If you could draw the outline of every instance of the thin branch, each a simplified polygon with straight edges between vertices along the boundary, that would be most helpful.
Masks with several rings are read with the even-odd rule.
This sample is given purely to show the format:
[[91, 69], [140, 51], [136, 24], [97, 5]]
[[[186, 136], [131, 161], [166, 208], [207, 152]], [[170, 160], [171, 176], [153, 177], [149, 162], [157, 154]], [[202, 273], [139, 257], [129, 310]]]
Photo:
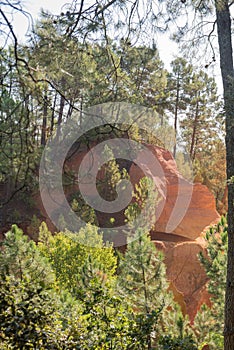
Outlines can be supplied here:
[[96, 16], [97, 16], [104, 13], [105, 10], [107, 9], [117, 1], [118, 0], [113, 0], [111, 1], [100, 9], [100, 10], [96, 12]]
[[208, 41], [212, 50], [213, 54], [213, 61], [215, 61], [215, 51], [213, 45], [211, 41], [211, 37], [215, 30], [216, 25], [217, 21], [216, 19], [213, 23], [213, 27], [211, 31], [208, 36]]
[[78, 15], [78, 16], [74, 25], [73, 26], [73, 27], [68, 34], [68, 37], [72, 37], [71, 36], [74, 32], [78, 25], [81, 17], [84, 4], [84, 0], [82, 0], [80, 5], [80, 9]]

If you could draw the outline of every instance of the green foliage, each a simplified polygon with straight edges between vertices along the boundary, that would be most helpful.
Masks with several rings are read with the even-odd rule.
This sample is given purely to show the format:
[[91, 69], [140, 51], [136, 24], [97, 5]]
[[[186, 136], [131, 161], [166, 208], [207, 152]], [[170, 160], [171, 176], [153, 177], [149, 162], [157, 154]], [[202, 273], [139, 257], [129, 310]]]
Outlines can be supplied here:
[[183, 337], [185, 332], [185, 337], [192, 337], [193, 335], [188, 322], [182, 315], [179, 307], [175, 304], [172, 294], [169, 289], [169, 285], [167, 280], [163, 254], [157, 250], [148, 233], [138, 229], [134, 238], [129, 244], [124, 256], [120, 257], [119, 267], [118, 271], [119, 273], [118, 277], [119, 291], [125, 302], [133, 308], [135, 316], [134, 317], [136, 324], [134, 329], [137, 335], [135, 340], [140, 344], [140, 348], [147, 348], [147, 346], [156, 346], [162, 334], [166, 334], [171, 337]]
[[[97, 225], [98, 224], [96, 215], [94, 209], [92, 208], [87, 204], [82, 196], [79, 191], [72, 195], [71, 202], [71, 206], [73, 213], [74, 213], [82, 220], [87, 223], [93, 224]], [[64, 221], [64, 229], [66, 228], [66, 224]]]
[[212, 297], [212, 302], [216, 303], [217, 309], [220, 309], [224, 300], [224, 296], [226, 283], [227, 254], [227, 246], [228, 242], [227, 237], [227, 224], [226, 217], [223, 216], [219, 222], [214, 226], [209, 229], [206, 234], [207, 246], [207, 257], [201, 254], [199, 256], [202, 263], [210, 280], [209, 281], [208, 290]]
[[[194, 176], [194, 181], [203, 183], [212, 191], [215, 197], [219, 206], [224, 192], [226, 173], [223, 161], [225, 157], [224, 130], [222, 111], [222, 106], [217, 93], [217, 87], [213, 78], [209, 77], [207, 73], [190, 64], [186, 59], [179, 57], [171, 62], [172, 71], [168, 76], [168, 83], [169, 95], [167, 107], [173, 119], [177, 143], [184, 145], [190, 157], [193, 167], [193, 174], [188, 174]], [[178, 168], [182, 174], [187, 173], [186, 169], [183, 169], [183, 159], [177, 154], [179, 150], [177, 145], [175, 145], [173, 154], [177, 161]]]
[[115, 291], [116, 279], [115, 274], [117, 263], [117, 258], [112, 247], [107, 245], [103, 245], [102, 236], [97, 232], [97, 228], [89, 224], [76, 234], [71, 233], [67, 231], [64, 233], [61, 232], [53, 236], [49, 232], [45, 225], [41, 226], [39, 238], [40, 239], [39, 248], [43, 255], [47, 257], [56, 275], [57, 288], [62, 289], [71, 295], [75, 302], [80, 305], [80, 316], [85, 319], [86, 330], [83, 336], [83, 341], [79, 340], [82, 345], [82, 349], [97, 349], [101, 348], [106, 349], [110, 347], [117, 348], [121, 345], [123, 349], [130, 343], [130, 337], [128, 328], [130, 327], [127, 309], [122, 304], [122, 300], [116, 295]]
[[45, 258], [42, 257], [37, 249], [35, 242], [29, 240], [27, 236], [23, 234], [22, 230], [15, 225], [13, 225], [11, 230], [5, 236], [5, 240], [1, 243], [3, 248], [1, 252], [0, 259], [0, 271], [3, 276], [9, 275], [10, 276], [15, 276], [18, 280], [26, 281], [32, 279], [36, 283], [43, 285], [52, 283], [54, 279], [54, 276]]
[[170, 335], [166, 335], [161, 338], [159, 343], [160, 345], [159, 349], [166, 350], [197, 350], [198, 348], [194, 340], [190, 336], [183, 338], [178, 337], [174, 337]]
[[[0, 308], [1, 330], [0, 336], [3, 347], [11, 349], [31, 349], [35, 348], [46, 349], [69, 349], [80, 348], [84, 349], [117, 348], [121, 345], [124, 350], [131, 342], [129, 332], [130, 324], [127, 309], [122, 306], [122, 300], [114, 294], [116, 260], [112, 247], [103, 246], [102, 239], [91, 226], [80, 231], [80, 238], [82, 242], [92, 241], [94, 247], [82, 246], [74, 236], [68, 232], [64, 234], [60, 233], [53, 237], [44, 223], [40, 229], [40, 242], [38, 246], [23, 235], [22, 231], [15, 226], [7, 233], [0, 256], [1, 262], [1, 279]], [[73, 271], [68, 271], [71, 266]]]
[[227, 254], [227, 222], [225, 217], [221, 217], [221, 219], [216, 225], [212, 226], [206, 234], [207, 246], [207, 255], [200, 254], [199, 256], [200, 260], [206, 271], [208, 278], [209, 276], [208, 290], [211, 295], [212, 308], [210, 308], [205, 305], [202, 306], [195, 319], [195, 323], [194, 328], [199, 342], [206, 341], [209, 345], [211, 349], [223, 349], [223, 338], [224, 316], [224, 306], [226, 282]]
[[120, 270], [119, 282], [123, 290], [126, 294], [125, 296], [129, 303], [135, 306], [139, 311], [148, 313], [152, 309], [160, 309], [164, 304], [164, 297], [162, 292], [160, 296], [161, 291], [166, 289], [167, 285], [165, 281], [165, 268], [163, 262], [163, 257], [161, 253], [157, 252], [155, 246], [151, 241], [149, 235], [139, 231], [132, 242], [128, 244], [128, 248], [124, 256], [120, 262], [119, 268]]
[[28, 239], [17, 226], [13, 226], [11, 231], [7, 233], [2, 248], [0, 255], [0, 273], [1, 277], [0, 282], [1, 286], [0, 301], [1, 341], [5, 344], [10, 346], [14, 349], [28, 349], [37, 348], [48, 349], [57, 348], [56, 344], [57, 342], [53, 327], [55, 327], [56, 321], [56, 300], [52, 292], [52, 287], [54, 280], [54, 276], [46, 260], [39, 254], [33, 241], [28, 241]]
[[[97, 228], [89, 224], [84, 228], [83, 228], [76, 234], [71, 233], [68, 231], [57, 233], [56, 235], [52, 235], [48, 230], [45, 225], [41, 226], [39, 238], [39, 249], [47, 258], [52, 266], [57, 278], [57, 280], [63, 287], [67, 288], [70, 292], [75, 294], [79, 291], [82, 297], [88, 290], [87, 281], [89, 280], [92, 285], [92, 279], [102, 284], [104, 274], [110, 277], [113, 276], [116, 269], [116, 264], [117, 262], [112, 247], [103, 245], [102, 237], [98, 232]], [[84, 272], [91, 273], [90, 278], [82, 280], [81, 276]]]
[[124, 256], [119, 256], [118, 274], [116, 274], [117, 258], [112, 247], [107, 244], [103, 245], [102, 237], [92, 225], [87, 225], [76, 234], [66, 231], [52, 235], [44, 222], [40, 227], [38, 245], [28, 239], [17, 226], [13, 226], [11, 231], [6, 234], [0, 255], [1, 268], [0, 317], [1, 325], [0, 342], [3, 349], [31, 349], [35, 348], [46, 349], [139, 349], [163, 346], [162, 349], [166, 349], [168, 344], [175, 349], [185, 344], [194, 350], [186, 322], [172, 300], [165, 274], [165, 267], [163, 261], [163, 255], [157, 251], [147, 232], [140, 230], [136, 231], [135, 239], [130, 243]]
[[104, 148], [103, 155], [104, 159], [109, 159], [103, 167], [103, 172], [102, 179], [98, 181], [97, 188], [100, 194], [105, 200], [110, 201], [116, 199], [117, 192], [116, 191], [116, 187], [122, 179], [126, 179], [129, 178], [129, 177], [125, 169], [121, 170], [119, 169], [119, 165], [118, 165], [113, 152], [106, 144]]
[[0, 57], [0, 71], [3, 78], [0, 93], [0, 102], [1, 106], [0, 119], [0, 136], [1, 134], [0, 145], [1, 149], [0, 156], [0, 181], [7, 182], [10, 184], [8, 190], [11, 194], [13, 188], [16, 188], [25, 181], [29, 179], [32, 172], [35, 168], [34, 154], [36, 159], [36, 146], [34, 140], [34, 135], [35, 131], [33, 126], [34, 120], [34, 115], [32, 114], [29, 121], [29, 101], [24, 84], [25, 73], [22, 67], [15, 68], [13, 61], [14, 61], [14, 54], [11, 47], [6, 50], [1, 50]]
[[[126, 222], [128, 222], [133, 231], [134, 236], [136, 227], [144, 227], [143, 233], [145, 233], [151, 229], [155, 223], [155, 207], [158, 201], [159, 201], [158, 194], [156, 190], [154, 185], [153, 180], [147, 177], [143, 177], [139, 182], [140, 183], [135, 185], [135, 189], [133, 193], [133, 203], [130, 204], [125, 211]], [[141, 222], [139, 219], [140, 216]]]
[[43, 288], [24, 281], [11, 280], [9, 277], [1, 281], [0, 304], [1, 340], [10, 345], [15, 349], [31, 349], [35, 348], [48, 349], [57, 349], [57, 340], [54, 327], [56, 323], [56, 308], [52, 300], [53, 300], [52, 295]]
[[[152, 186], [151, 179], [144, 177], [136, 186], [134, 196], [135, 202], [129, 206], [125, 212], [126, 220], [131, 224], [132, 220], [136, 220], [143, 209], [147, 207], [147, 212], [145, 217], [146, 223], [138, 222], [138, 228], [132, 227], [133, 233], [129, 238], [127, 250], [123, 256], [121, 256], [119, 264], [119, 277], [118, 275], [119, 290], [125, 301], [135, 310], [136, 316], [135, 316], [137, 331], [137, 339], [141, 348], [150, 348], [159, 342], [160, 335], [164, 332], [180, 333], [176, 323], [176, 319], [180, 314], [173, 301], [173, 297], [169, 290], [169, 285], [167, 281], [163, 254], [157, 250], [149, 235], [149, 230], [152, 226], [152, 219], [154, 216], [154, 206], [157, 199], [157, 194]], [[170, 315], [174, 313], [177, 315], [173, 321]]]
[[35, 241], [37, 241], [38, 237], [39, 229], [41, 222], [41, 221], [36, 215], [32, 215], [34, 216], [32, 217], [30, 225], [27, 228], [27, 233], [29, 237]]
[[200, 148], [196, 158], [193, 163], [194, 182], [199, 182], [207, 186], [214, 195], [216, 200], [217, 208], [222, 214], [226, 213], [225, 212], [226, 208], [223, 208], [223, 204], [222, 202], [226, 186], [226, 165], [224, 161], [225, 157], [225, 148], [224, 139], [217, 134], [217, 137], [213, 137], [211, 141], [210, 137], [206, 144], [201, 150]]

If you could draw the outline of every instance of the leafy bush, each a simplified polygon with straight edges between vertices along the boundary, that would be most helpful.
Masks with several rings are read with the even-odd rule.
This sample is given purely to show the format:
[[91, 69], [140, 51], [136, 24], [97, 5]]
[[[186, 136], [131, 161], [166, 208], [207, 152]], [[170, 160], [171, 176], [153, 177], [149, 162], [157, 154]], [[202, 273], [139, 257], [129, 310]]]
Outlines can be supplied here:
[[164, 350], [197, 350], [198, 348], [195, 342], [191, 336], [190, 336], [183, 338], [178, 337], [174, 337], [170, 335], [164, 335], [166, 336], [162, 336], [159, 342], [160, 346], [161, 347], [158, 349]]

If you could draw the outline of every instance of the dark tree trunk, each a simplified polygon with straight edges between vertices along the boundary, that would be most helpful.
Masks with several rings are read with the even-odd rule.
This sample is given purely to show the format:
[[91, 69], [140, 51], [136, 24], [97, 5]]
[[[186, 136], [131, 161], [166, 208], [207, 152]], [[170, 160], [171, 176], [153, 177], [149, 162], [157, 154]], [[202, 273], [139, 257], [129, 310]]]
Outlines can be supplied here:
[[192, 136], [190, 150], [190, 157], [193, 161], [195, 158], [195, 148], [196, 142], [197, 126], [199, 118], [199, 93], [197, 99], [196, 104], [196, 108], [194, 121], [193, 123], [193, 127]]
[[61, 96], [60, 99], [59, 115], [58, 116], [58, 127], [60, 127], [62, 123], [63, 115], [64, 108], [65, 104], [65, 100], [63, 96]]
[[45, 91], [43, 106], [43, 120], [42, 124], [41, 141], [41, 145], [44, 146], [46, 145], [46, 136], [47, 122], [48, 108], [48, 104], [47, 91]]
[[54, 129], [54, 126], [55, 112], [57, 97], [57, 91], [55, 94], [53, 105], [51, 117], [50, 130], [50, 137], [53, 133]]
[[[59, 139], [61, 132], [61, 127], [63, 120], [63, 115], [65, 104], [65, 100], [64, 95], [61, 95], [60, 94], [60, 99], [59, 112], [58, 116], [57, 129], [56, 138]], [[64, 94], [65, 88], [65, 82], [64, 78], [62, 78], [61, 83], [62, 93]]]
[[175, 107], [174, 122], [175, 139], [175, 142], [173, 151], [173, 155], [174, 159], [176, 157], [177, 137], [177, 129], [178, 117], [179, 101], [180, 96], [180, 92], [179, 73], [177, 79], [176, 96], [176, 103]]
[[224, 350], [234, 350], [234, 183], [231, 183], [232, 176], [234, 176], [234, 78], [231, 33], [231, 18], [227, 0], [220, 1], [216, 0], [215, 4], [216, 8], [217, 25], [220, 56], [220, 63], [224, 93], [224, 102], [226, 118], [226, 153], [228, 188], [228, 255], [227, 278], [226, 290], [225, 313], [224, 340]]
[[65, 100], [63, 96], [60, 96], [60, 103], [59, 112], [58, 119], [57, 128], [56, 137], [58, 140], [61, 134], [61, 126], [63, 119], [63, 113], [65, 104]]
[[71, 99], [69, 102], [69, 106], [67, 114], [66, 119], [69, 119], [71, 116], [73, 111], [73, 107], [74, 101]]

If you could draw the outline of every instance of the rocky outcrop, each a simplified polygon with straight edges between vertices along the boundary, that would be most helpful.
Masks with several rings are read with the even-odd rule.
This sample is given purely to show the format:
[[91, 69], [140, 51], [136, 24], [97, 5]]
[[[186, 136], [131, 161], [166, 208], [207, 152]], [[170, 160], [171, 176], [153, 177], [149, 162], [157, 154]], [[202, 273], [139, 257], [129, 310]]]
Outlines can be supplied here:
[[[166, 257], [167, 273], [168, 279], [173, 283], [174, 289], [182, 295], [185, 306], [184, 313], [188, 314], [192, 322], [198, 310], [204, 302], [210, 306], [210, 297], [207, 291], [206, 286], [208, 279], [205, 272], [198, 259], [198, 253], [202, 251], [205, 255], [204, 247], [195, 242], [182, 242], [177, 244], [172, 248], [165, 252]], [[178, 299], [175, 293], [175, 299], [183, 306], [181, 303], [181, 299]]]
[[[155, 211], [157, 220], [151, 232], [151, 237], [157, 247], [165, 253], [165, 260], [167, 268], [167, 275], [176, 299], [180, 304], [184, 313], [187, 313], [192, 321], [199, 307], [204, 303], [209, 304], [209, 296], [206, 289], [207, 277], [198, 259], [198, 253], [201, 251], [205, 253], [205, 242], [203, 235], [209, 225], [213, 224], [218, 221], [219, 215], [215, 206], [215, 199], [207, 187], [198, 183], [193, 184], [184, 178], [177, 169], [176, 163], [170, 152], [160, 147], [149, 145], [145, 145], [146, 149], [151, 153], [151, 163], [144, 162], [145, 156], [139, 152], [136, 159], [126, 163], [132, 184], [138, 183], [141, 178], [146, 175], [152, 178], [158, 191], [160, 200], [155, 207]], [[71, 172], [77, 174], [80, 165], [82, 160], [87, 153], [87, 149], [79, 149], [71, 154], [65, 163], [64, 168]], [[76, 182], [74, 185], [66, 186], [65, 191], [67, 196], [78, 190], [78, 186]], [[123, 210], [115, 215], [115, 224], [122, 224], [124, 221]], [[108, 214], [97, 213], [101, 226], [108, 221]], [[91, 167], [93, 160], [93, 156], [100, 157], [93, 152], [88, 160]], [[92, 195], [92, 188], [87, 185], [86, 192]], [[45, 218], [50, 228], [52, 227], [50, 221], [44, 212]], [[43, 213], [43, 206], [38, 201], [38, 205]], [[99, 180], [102, 176], [101, 170], [98, 174]], [[59, 192], [56, 199], [59, 201]]]
[[[203, 303], [210, 304], [209, 295], [207, 291], [206, 286], [208, 280], [204, 270], [199, 261], [198, 256], [199, 251], [205, 253], [205, 241], [203, 237], [205, 231], [208, 226], [218, 221], [220, 217], [216, 210], [214, 197], [207, 187], [198, 183], [193, 184], [188, 181], [179, 173], [175, 162], [170, 152], [159, 147], [153, 146], [147, 146], [153, 154], [158, 164], [157, 168], [144, 169], [147, 175], [152, 178], [162, 198], [156, 207], [156, 215], [157, 219], [154, 228], [151, 233], [151, 237], [158, 248], [164, 251], [168, 278], [176, 299], [180, 304], [184, 313], [187, 313], [192, 322], [197, 311]], [[130, 168], [131, 181], [137, 183], [144, 174], [142, 170], [145, 166], [140, 166], [138, 161], [138, 165], [134, 164]]]
[[193, 184], [184, 178], [178, 171], [175, 161], [170, 152], [160, 147], [147, 145], [157, 161], [158, 167], [152, 168], [144, 169], [144, 165], [140, 166], [135, 164], [131, 166], [130, 171], [131, 181], [136, 184], [144, 174], [142, 168], [148, 176], [152, 178], [159, 192], [161, 199], [156, 208], [156, 216], [157, 218], [154, 230], [156, 232], [162, 232], [176, 235], [193, 240], [198, 239], [205, 228], [219, 219], [219, 215], [216, 209], [214, 197], [207, 187], [198, 183]]

